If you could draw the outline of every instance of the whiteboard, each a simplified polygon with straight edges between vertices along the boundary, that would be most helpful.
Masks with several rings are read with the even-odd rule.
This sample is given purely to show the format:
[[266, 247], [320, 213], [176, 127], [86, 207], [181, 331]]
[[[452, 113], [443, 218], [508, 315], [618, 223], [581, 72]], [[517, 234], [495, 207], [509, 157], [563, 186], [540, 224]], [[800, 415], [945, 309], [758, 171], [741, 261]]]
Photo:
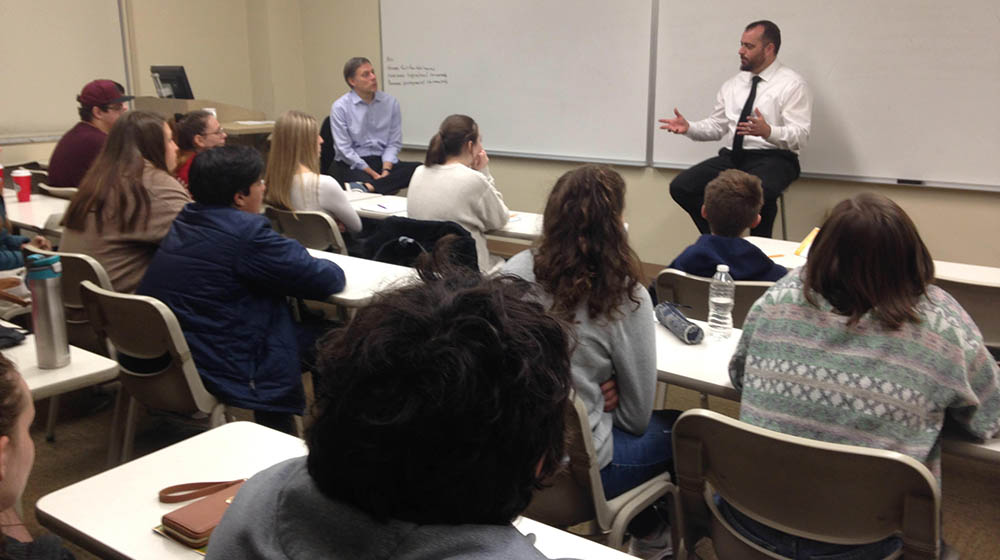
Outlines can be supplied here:
[[0, 102], [0, 139], [29, 138], [52, 136], [59, 137], [79, 120], [76, 98], [85, 84], [97, 78], [111, 79], [126, 86], [126, 71], [118, 2], [114, 0], [46, 0], [42, 1], [0, 0], [0, 67], [3, 87]]
[[399, 99], [402, 111], [404, 145], [425, 147], [446, 115], [465, 113], [478, 121], [485, 147], [490, 152], [555, 158], [647, 163], [647, 148], [652, 0], [573, 0], [381, 0], [382, 73], [384, 90]]
[[[670, 117], [675, 106], [691, 121], [708, 116], [722, 82], [738, 72], [738, 41], [746, 23], [769, 18], [780, 26], [783, 40], [778, 59], [804, 76], [815, 98], [810, 139], [801, 154], [803, 173], [895, 180], [905, 179], [973, 185], [1000, 185], [1000, 3], [993, 0], [892, 0], [795, 0], [763, 0], [750, 4], [728, 0], [661, 0], [658, 23], [655, 110], [657, 117]], [[714, 155], [722, 144], [697, 142], [657, 129], [654, 135], [654, 165], [683, 168]]]

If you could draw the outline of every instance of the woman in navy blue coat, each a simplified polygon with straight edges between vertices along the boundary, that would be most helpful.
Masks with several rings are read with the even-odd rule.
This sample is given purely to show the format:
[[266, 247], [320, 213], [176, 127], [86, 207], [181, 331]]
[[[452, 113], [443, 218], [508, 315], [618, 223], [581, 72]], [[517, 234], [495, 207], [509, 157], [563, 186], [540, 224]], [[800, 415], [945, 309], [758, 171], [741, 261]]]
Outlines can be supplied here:
[[298, 347], [312, 343], [312, 336], [301, 333], [292, 316], [285, 296], [324, 300], [345, 287], [344, 272], [333, 262], [314, 258], [297, 242], [273, 232], [267, 219], [260, 214], [265, 188], [262, 178], [263, 162], [257, 151], [245, 146], [225, 146], [199, 153], [191, 166], [189, 188], [194, 199], [178, 215], [148, 269], [137, 293], [157, 297], [177, 315], [205, 387], [224, 403], [253, 410], [257, 422], [290, 432], [294, 431], [293, 414], [303, 414], [304, 403]]

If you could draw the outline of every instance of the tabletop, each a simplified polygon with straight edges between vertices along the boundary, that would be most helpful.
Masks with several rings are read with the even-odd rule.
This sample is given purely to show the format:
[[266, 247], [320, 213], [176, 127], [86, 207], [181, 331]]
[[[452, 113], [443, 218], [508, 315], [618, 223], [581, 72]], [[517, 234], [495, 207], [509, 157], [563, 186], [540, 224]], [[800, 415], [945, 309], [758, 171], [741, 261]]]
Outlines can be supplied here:
[[[25, 380], [34, 400], [39, 400], [89, 386], [113, 380], [118, 377], [118, 364], [113, 360], [78, 347], [70, 346], [70, 362], [65, 366], [53, 369], [42, 369], [38, 367], [35, 345], [34, 335], [28, 334], [23, 342], [16, 346], [2, 350], [3, 354], [13, 362]], [[7, 327], [12, 325], [4, 323]]]
[[[1000, 268], [935, 260], [935, 278], [939, 279], [991, 287], [1000, 288]], [[806, 258], [793, 254], [799, 246], [799, 242], [750, 236], [745, 239], [753, 244], [779, 264], [788, 268], [794, 268], [805, 264]]]
[[[353, 207], [361, 217], [380, 220], [392, 216], [407, 217], [407, 201], [405, 197], [391, 195], [385, 196], [361, 193], [349, 196]], [[488, 236], [526, 240], [534, 240], [541, 236], [543, 215], [527, 212], [510, 212], [510, 219], [503, 227], [485, 232]]]
[[346, 283], [344, 290], [329, 297], [329, 302], [348, 307], [362, 307], [368, 304], [375, 295], [382, 291], [408, 283], [418, 278], [416, 270], [412, 268], [313, 249], [307, 249], [313, 257], [332, 261], [337, 264], [344, 272]]
[[30, 200], [26, 202], [19, 202], [13, 191], [5, 189], [3, 195], [8, 219], [16, 226], [27, 228], [38, 231], [43, 231], [50, 216], [65, 213], [70, 201], [66, 199], [51, 196], [40, 193], [32, 193]]
[[[655, 323], [658, 381], [735, 401], [740, 401], [740, 395], [735, 389], [729, 377], [728, 365], [742, 334], [742, 330], [734, 328], [730, 338], [720, 341], [712, 341], [707, 338], [707, 322], [691, 320], [706, 332], [706, 337], [700, 344], [686, 345], [659, 323]], [[981, 459], [1000, 464], [1000, 437], [982, 442], [973, 441], [966, 434], [945, 432], [942, 441], [944, 453]]]
[[[151, 529], [160, 523], [162, 515], [178, 508], [181, 504], [161, 504], [156, 494], [163, 487], [186, 482], [246, 478], [281, 461], [306, 454], [306, 447], [301, 439], [249, 422], [234, 422], [206, 432], [44, 496], [37, 502], [36, 513], [42, 525], [104, 558], [127, 559], [197, 559], [202, 557], [193, 550], [154, 533]], [[548, 556], [574, 556], [582, 558], [633, 558], [614, 550], [522, 517], [514, 525], [523, 533], [535, 533], [537, 547]]]

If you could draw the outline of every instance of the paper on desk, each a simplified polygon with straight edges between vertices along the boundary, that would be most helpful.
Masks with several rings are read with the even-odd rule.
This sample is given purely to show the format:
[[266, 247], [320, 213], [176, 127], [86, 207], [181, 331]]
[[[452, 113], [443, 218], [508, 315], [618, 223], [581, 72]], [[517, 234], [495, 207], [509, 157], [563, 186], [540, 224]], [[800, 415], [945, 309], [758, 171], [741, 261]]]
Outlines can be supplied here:
[[403, 197], [394, 198], [386, 197], [374, 199], [370, 202], [367, 202], [360, 207], [364, 210], [379, 213], [390, 214], [394, 214], [407, 211], [407, 200]]
[[240, 120], [235, 122], [238, 124], [251, 126], [258, 125], [274, 125], [276, 121], [272, 120]]

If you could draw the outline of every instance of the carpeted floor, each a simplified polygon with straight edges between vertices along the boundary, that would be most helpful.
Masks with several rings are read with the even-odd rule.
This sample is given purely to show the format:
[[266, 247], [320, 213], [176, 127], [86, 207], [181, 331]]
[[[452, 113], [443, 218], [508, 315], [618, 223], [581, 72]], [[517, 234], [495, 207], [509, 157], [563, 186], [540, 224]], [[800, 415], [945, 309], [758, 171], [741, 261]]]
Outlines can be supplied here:
[[[46, 531], [35, 520], [34, 505], [38, 498], [48, 493], [103, 471], [107, 452], [107, 435], [111, 420], [110, 395], [84, 390], [64, 396], [60, 408], [60, 418], [54, 443], [45, 441], [44, 432], [47, 405], [45, 401], [38, 403], [37, 419], [32, 431], [37, 450], [35, 466], [23, 498], [25, 521], [33, 535]], [[964, 458], [945, 456], [943, 465], [944, 487], [943, 513], [944, 539], [967, 560], [1000, 560], [1000, 466]], [[140, 421], [140, 430], [136, 443], [136, 457], [196, 434], [194, 429], [173, 424], [160, 419], [145, 417]], [[668, 393], [667, 408], [687, 409], [698, 405], [698, 394], [671, 386]], [[712, 398], [710, 405], [713, 410], [735, 416], [738, 412], [738, 403]], [[715, 558], [706, 541], [697, 549], [704, 559]], [[80, 560], [95, 557], [69, 544]], [[238, 412], [240, 419], [249, 419], [249, 414]]]

